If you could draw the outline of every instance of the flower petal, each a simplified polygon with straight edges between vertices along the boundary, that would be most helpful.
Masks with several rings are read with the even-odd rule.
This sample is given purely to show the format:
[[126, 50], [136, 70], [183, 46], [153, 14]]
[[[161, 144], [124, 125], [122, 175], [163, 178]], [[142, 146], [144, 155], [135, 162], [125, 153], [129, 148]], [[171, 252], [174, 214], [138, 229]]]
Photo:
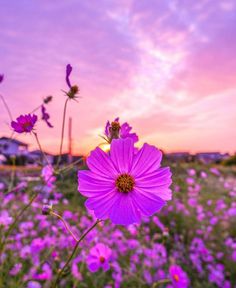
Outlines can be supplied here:
[[90, 171], [84, 171], [84, 170], [78, 172], [78, 189], [81, 194], [88, 197], [95, 197], [101, 195], [106, 195], [106, 194], [111, 192], [114, 188], [114, 181], [107, 178], [103, 178], [96, 174]]
[[172, 182], [171, 177], [171, 173], [169, 167], [164, 167], [166, 168], [161, 168], [159, 169], [155, 172], [141, 176], [135, 180], [135, 187], [136, 187], [140, 190], [144, 190], [150, 192], [148, 193], [153, 193], [164, 200], [171, 200], [172, 196], [172, 193], [170, 189], [168, 189]]
[[132, 166], [134, 151], [134, 143], [131, 139], [128, 138], [124, 139], [115, 139], [111, 142], [111, 146], [110, 153], [112, 162], [113, 160], [114, 165], [120, 173], [127, 173], [131, 170], [130, 169]]
[[95, 215], [98, 219], [104, 219], [108, 218], [110, 211], [113, 206], [118, 199], [119, 194], [117, 192], [115, 188], [114, 189], [114, 190], [109, 193], [104, 194], [106, 195], [101, 195], [97, 197], [87, 199], [85, 203], [85, 206], [89, 209], [93, 210]]
[[160, 150], [153, 146], [145, 143], [135, 156], [133, 161], [133, 165], [131, 171], [132, 175], [136, 177], [143, 175], [146, 173], [150, 173], [156, 171], [160, 166], [161, 161], [162, 157], [162, 154]]
[[112, 207], [110, 215], [109, 215], [111, 220], [114, 224], [127, 225], [140, 222], [141, 218], [141, 214], [140, 213], [137, 209], [135, 205], [134, 205], [131, 197], [122, 193], [118, 193], [118, 198], [117, 200]]
[[97, 262], [99, 261], [88, 263], [88, 267], [91, 272], [95, 272], [99, 270], [100, 266], [101, 265]]
[[94, 150], [93, 150], [87, 160], [87, 164], [90, 170], [96, 174], [97, 174], [105, 178], [113, 178], [117, 176], [118, 175], [118, 171], [117, 171], [107, 153], [106, 153], [98, 147]]
[[150, 216], [157, 212], [158, 211], [164, 206], [166, 205], [166, 201], [165, 201], [153, 193], [147, 192], [142, 191], [136, 188], [130, 194], [130, 196], [134, 204], [139, 210], [142, 214], [146, 216]]

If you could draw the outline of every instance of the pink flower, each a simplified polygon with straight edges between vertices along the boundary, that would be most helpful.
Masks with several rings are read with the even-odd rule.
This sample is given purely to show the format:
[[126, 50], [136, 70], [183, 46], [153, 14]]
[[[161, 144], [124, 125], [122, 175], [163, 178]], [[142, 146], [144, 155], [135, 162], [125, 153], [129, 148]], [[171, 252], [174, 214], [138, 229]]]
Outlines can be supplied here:
[[201, 170], [200, 176], [201, 178], [206, 179], [208, 176], [206, 172], [202, 171]]
[[173, 286], [176, 288], [187, 288], [189, 285], [189, 280], [187, 274], [183, 271], [181, 267], [177, 265], [173, 265], [169, 267], [169, 272], [172, 282]]
[[12, 121], [11, 123], [11, 127], [13, 128], [15, 132], [20, 133], [28, 133], [32, 131], [36, 122], [37, 122], [37, 117], [34, 113], [33, 115], [29, 114], [27, 115], [22, 115], [17, 118], [16, 121]]
[[130, 133], [130, 132], [132, 129], [132, 127], [126, 122], [121, 125], [119, 122], [119, 118], [117, 117], [114, 121], [110, 123], [108, 120], [105, 127], [105, 134], [109, 141], [110, 143], [112, 139], [124, 138], [122, 139], [129, 138], [133, 139], [134, 142], [138, 142], [138, 137], [136, 133]]
[[140, 222], [142, 216], [150, 216], [160, 210], [172, 196], [172, 191], [168, 188], [171, 184], [171, 173], [169, 167], [161, 168], [162, 153], [156, 147], [146, 144], [135, 154], [134, 143], [132, 139], [128, 138], [126, 139], [114, 139], [111, 143], [110, 154], [106, 153], [98, 147], [91, 153], [87, 160], [90, 171], [79, 171], [78, 175], [79, 185], [78, 189], [81, 194], [89, 198], [85, 204], [87, 208], [93, 210], [97, 218], [102, 219], [110, 218], [114, 224], [127, 225]]
[[91, 272], [95, 272], [99, 270], [101, 268], [105, 271], [109, 270], [109, 262], [112, 252], [110, 248], [101, 243], [97, 243], [90, 251], [90, 253], [87, 259], [87, 261], [88, 267]]

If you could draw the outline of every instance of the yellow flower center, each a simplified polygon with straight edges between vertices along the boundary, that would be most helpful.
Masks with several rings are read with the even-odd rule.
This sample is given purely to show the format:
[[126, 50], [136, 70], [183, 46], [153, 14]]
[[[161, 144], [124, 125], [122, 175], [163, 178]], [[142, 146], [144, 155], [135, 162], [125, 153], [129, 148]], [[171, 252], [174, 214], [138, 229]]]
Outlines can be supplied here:
[[117, 188], [119, 192], [126, 193], [132, 191], [135, 183], [134, 178], [130, 175], [126, 173], [122, 174], [117, 178], [115, 183]]
[[26, 129], [30, 127], [31, 123], [29, 122], [27, 122], [22, 125], [24, 129]]
[[179, 276], [176, 274], [175, 273], [173, 277], [176, 282], [180, 281], [179, 280]]
[[120, 129], [120, 125], [118, 121], [115, 121], [111, 123], [111, 127], [113, 131], [119, 131]]

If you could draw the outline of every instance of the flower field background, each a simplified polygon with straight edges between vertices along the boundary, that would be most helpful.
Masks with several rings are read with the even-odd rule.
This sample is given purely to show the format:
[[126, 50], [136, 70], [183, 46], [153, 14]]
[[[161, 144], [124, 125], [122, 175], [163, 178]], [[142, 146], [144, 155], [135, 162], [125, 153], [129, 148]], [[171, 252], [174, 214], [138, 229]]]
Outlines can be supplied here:
[[[171, 168], [173, 175], [173, 200], [159, 213], [154, 214], [151, 218], [143, 219], [142, 224], [125, 227], [112, 224], [109, 220], [99, 223], [97, 227], [91, 231], [81, 243], [77, 253], [62, 277], [60, 287], [200, 287], [236, 287], [236, 170], [232, 168], [226, 168], [222, 166], [214, 167], [204, 165], [167, 163]], [[36, 192], [38, 197], [22, 216], [16, 227], [11, 231], [1, 257], [0, 276], [0, 287], [35, 287], [49, 287], [52, 280], [57, 270], [62, 267], [65, 261], [73, 249], [75, 241], [65, 228], [63, 223], [53, 215], [42, 215], [42, 208], [43, 190], [40, 171], [18, 169], [14, 176], [16, 189], [12, 193], [3, 194], [4, 183], [12, 177], [11, 173], [1, 171], [2, 187], [0, 209], [0, 222], [1, 236], [8, 229], [17, 213], [29, 202]], [[54, 211], [63, 217], [70, 227], [74, 234], [80, 236], [95, 220], [94, 216], [85, 209], [83, 204], [85, 199], [77, 190], [77, 167], [56, 177], [54, 192], [50, 198], [53, 204]], [[172, 276], [170, 267], [181, 267], [181, 271], [175, 271]], [[98, 259], [96, 265], [91, 265], [91, 256]], [[178, 277], [187, 280], [182, 283]]]

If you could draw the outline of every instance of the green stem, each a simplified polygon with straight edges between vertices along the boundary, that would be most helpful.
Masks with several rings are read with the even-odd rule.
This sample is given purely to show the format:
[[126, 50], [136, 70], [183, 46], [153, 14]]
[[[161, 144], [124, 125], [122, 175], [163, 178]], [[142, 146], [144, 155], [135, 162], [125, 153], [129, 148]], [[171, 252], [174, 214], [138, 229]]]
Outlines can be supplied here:
[[40, 150], [43, 155], [44, 158], [48, 165], [52, 165], [49, 163], [49, 161], [46, 155], [43, 150], [38, 138], [38, 136], [36, 132], [33, 132], [34, 135], [37, 143]]
[[171, 281], [170, 279], [163, 279], [157, 282], [152, 285], [152, 288], [155, 288], [163, 284], [167, 284], [172, 282]]
[[60, 145], [59, 156], [58, 158], [56, 167], [58, 168], [61, 158], [63, 145], [64, 136], [65, 124], [66, 113], [68, 101], [69, 101], [69, 98], [67, 98], [64, 105], [63, 116], [62, 128], [61, 133], [61, 141]]
[[59, 219], [61, 220], [64, 225], [66, 229], [72, 236], [75, 241], [78, 242], [78, 240], [74, 234], [71, 230], [70, 228], [62, 216], [61, 216], [55, 212], [53, 210], [52, 212], [51, 210], [50, 215], [54, 215], [55, 216]]
[[7, 239], [11, 233], [12, 231], [15, 227], [17, 223], [21, 218], [24, 213], [31, 205], [36, 198], [38, 194], [35, 194], [30, 200], [28, 204], [19, 212], [14, 221], [9, 227], [5, 234], [5, 236], [3, 242], [1, 244], [0, 250], [0, 254], [2, 253], [6, 244], [7, 240]]
[[69, 257], [61, 270], [59, 270], [59, 274], [58, 272], [56, 279], [54, 283], [52, 283], [51, 288], [56, 288], [64, 271], [66, 268], [70, 263], [77, 251], [77, 249], [81, 241], [86, 237], [88, 233], [96, 227], [98, 223], [99, 223], [103, 220], [98, 220], [83, 234], [82, 235], [77, 241], [75, 246], [70, 256]]
[[4, 99], [3, 95], [0, 94], [0, 96], [5, 107], [9, 116], [11, 122], [12, 120], [13, 122], [13, 117], [9, 107], [5, 100], [5, 97]]
[[73, 168], [73, 166], [80, 163], [81, 162], [83, 162], [83, 158], [79, 159], [70, 164], [66, 166], [61, 169], [58, 170], [58, 173], [61, 173], [66, 172], [64, 171], [71, 169], [69, 168]]

